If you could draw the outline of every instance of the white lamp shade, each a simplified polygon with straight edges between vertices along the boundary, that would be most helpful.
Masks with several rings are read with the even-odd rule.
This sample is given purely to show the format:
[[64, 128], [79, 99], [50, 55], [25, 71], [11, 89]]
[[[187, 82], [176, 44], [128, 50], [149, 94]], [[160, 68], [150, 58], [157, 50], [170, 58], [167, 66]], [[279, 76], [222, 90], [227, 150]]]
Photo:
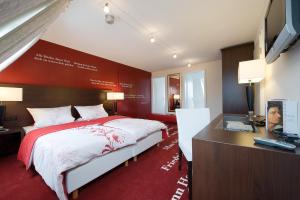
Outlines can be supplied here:
[[122, 92], [108, 92], [107, 95], [107, 100], [124, 100], [124, 93]]
[[175, 93], [173, 98], [176, 100], [179, 100], [180, 99], [180, 95], [176, 94]]
[[259, 82], [263, 80], [265, 76], [265, 62], [263, 59], [259, 59], [257, 60], [253, 60], [241, 62], [239, 62], [238, 75], [238, 82], [239, 84], [248, 83], [254, 83]]
[[23, 89], [21, 88], [5, 87], [0, 87], [0, 101], [22, 101], [23, 99]]

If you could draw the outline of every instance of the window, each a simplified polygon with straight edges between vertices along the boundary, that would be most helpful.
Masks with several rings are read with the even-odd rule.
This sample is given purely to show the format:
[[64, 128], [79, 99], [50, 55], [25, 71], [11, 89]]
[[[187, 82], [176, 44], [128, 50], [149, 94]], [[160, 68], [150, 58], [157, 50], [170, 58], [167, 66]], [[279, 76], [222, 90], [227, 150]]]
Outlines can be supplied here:
[[165, 114], [166, 110], [166, 81], [165, 77], [156, 77], [152, 78], [152, 113], [161, 114]]
[[54, 21], [69, 3], [69, 0], [59, 0], [61, 1], [53, 0], [35, 0], [19, 1], [5, 0], [1, 0], [0, 25], [0, 71], [4, 69], [15, 60], [20, 56], [36, 42], [37, 42], [42, 33], [44, 33], [49, 24]]
[[184, 74], [183, 77], [183, 108], [201, 108], [205, 107], [205, 86], [204, 71], [199, 71], [201, 72], [196, 72]]
[[27, 44], [15, 53], [10, 57], [5, 60], [4, 62], [0, 63], [0, 72], [16, 60], [31, 47], [37, 42], [40, 36], [38, 35], [37, 37], [32, 40]]

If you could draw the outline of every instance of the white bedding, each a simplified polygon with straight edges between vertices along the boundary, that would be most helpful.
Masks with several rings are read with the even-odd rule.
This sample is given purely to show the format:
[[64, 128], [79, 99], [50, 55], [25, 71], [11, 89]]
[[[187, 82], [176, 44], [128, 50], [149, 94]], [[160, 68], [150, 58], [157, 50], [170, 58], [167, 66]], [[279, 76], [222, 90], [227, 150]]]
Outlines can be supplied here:
[[167, 129], [166, 125], [158, 121], [142, 119], [132, 118], [121, 118], [123, 119], [119, 119], [113, 120], [103, 124], [105, 126], [116, 128], [123, 130], [131, 134], [135, 137], [136, 140], [139, 140], [143, 138], [156, 131], [162, 130], [163, 129]]
[[[138, 140], [144, 137], [145, 137], [151, 133], [162, 129], [167, 129], [167, 126], [159, 121], [142, 119], [130, 118], [123, 118], [125, 119], [121, 119], [113, 120], [102, 125], [106, 126], [121, 129], [135, 135], [137, 139]], [[37, 129], [35, 126], [27, 126], [23, 128], [26, 134], [31, 131]], [[75, 121], [84, 121], [80, 118]]]
[[125, 146], [136, 143], [135, 137], [122, 130], [109, 127], [105, 127], [100, 125], [90, 125], [82, 127], [69, 129], [45, 135], [36, 140], [31, 156], [31, 161], [34, 165], [36, 170], [43, 178], [47, 185], [55, 191], [60, 200], [64, 200], [67, 199], [64, 193], [62, 181], [63, 181], [63, 177], [62, 173], [81, 164], [85, 163], [94, 158], [105, 154]]
[[[56, 132], [42, 136], [35, 142], [31, 156], [31, 163], [33, 162], [36, 170], [43, 178], [47, 185], [55, 191], [60, 200], [66, 200], [62, 183], [63, 177], [62, 173], [87, 162], [94, 158], [105, 154], [116, 149], [124, 147], [131, 144], [135, 144], [139, 140], [149, 135], [154, 132], [167, 128], [166, 125], [158, 121], [141, 119], [127, 118], [123, 118], [110, 121], [102, 125], [90, 125], [78, 128], [74, 128]], [[32, 126], [22, 127], [28, 135], [31, 131], [37, 129], [36, 127]], [[113, 150], [110, 146], [114, 146]]]

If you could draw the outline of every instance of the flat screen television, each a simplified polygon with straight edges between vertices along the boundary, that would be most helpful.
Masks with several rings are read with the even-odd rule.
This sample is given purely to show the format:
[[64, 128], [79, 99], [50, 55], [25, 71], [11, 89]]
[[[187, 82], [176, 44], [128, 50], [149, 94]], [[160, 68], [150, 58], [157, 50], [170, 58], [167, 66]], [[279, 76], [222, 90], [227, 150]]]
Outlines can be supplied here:
[[285, 51], [299, 38], [300, 28], [300, 0], [271, 0], [267, 14], [265, 20], [265, 47], [266, 59], [267, 63], [271, 63], [279, 57], [281, 53]]

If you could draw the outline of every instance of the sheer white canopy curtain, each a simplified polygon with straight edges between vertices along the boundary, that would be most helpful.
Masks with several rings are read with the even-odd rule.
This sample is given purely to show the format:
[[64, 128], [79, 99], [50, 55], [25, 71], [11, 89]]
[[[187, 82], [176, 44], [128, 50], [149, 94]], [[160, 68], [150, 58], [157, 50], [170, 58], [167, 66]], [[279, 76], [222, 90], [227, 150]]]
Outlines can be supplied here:
[[165, 114], [166, 112], [166, 79], [163, 75], [163, 77], [156, 77], [152, 78], [152, 113], [161, 114]]
[[200, 72], [195, 72], [183, 74], [183, 108], [204, 108], [205, 106], [205, 76], [204, 71], [198, 71]]
[[31, 47], [40, 37], [50, 23], [53, 22], [66, 7], [69, 4], [70, 0], [0, 0], [0, 72], [4, 69], [15, 60]]

